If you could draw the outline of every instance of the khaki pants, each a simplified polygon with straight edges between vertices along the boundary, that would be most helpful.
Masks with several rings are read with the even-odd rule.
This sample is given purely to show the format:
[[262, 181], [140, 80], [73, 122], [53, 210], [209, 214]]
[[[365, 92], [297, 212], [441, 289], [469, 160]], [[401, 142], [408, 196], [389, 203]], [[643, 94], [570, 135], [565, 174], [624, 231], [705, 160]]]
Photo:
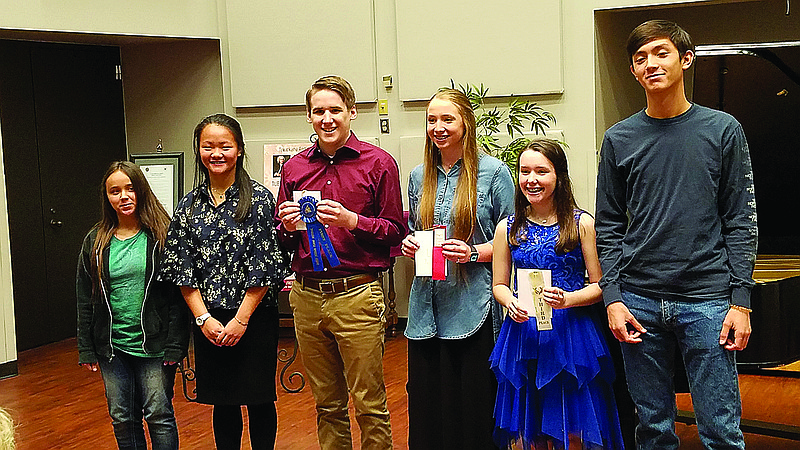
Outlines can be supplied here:
[[383, 372], [385, 309], [383, 290], [379, 280], [336, 294], [328, 294], [302, 286], [297, 281], [293, 285], [289, 297], [294, 316], [296, 335], [311, 389], [316, 402], [318, 439], [322, 450], [352, 449], [352, 444], [348, 411], [348, 392], [353, 400], [357, 422], [361, 431], [361, 446], [363, 450], [392, 448], [391, 430], [387, 406]]

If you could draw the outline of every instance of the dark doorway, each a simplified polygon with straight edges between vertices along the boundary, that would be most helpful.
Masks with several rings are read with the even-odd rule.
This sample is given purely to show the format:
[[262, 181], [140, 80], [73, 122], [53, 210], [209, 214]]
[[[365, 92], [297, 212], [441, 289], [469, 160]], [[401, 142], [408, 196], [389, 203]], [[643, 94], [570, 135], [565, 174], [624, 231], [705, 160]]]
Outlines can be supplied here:
[[76, 335], [75, 273], [78, 253], [84, 235], [100, 216], [99, 182], [110, 161], [127, 158], [122, 83], [119, 75], [120, 51], [118, 47], [41, 43], [0, 40], [0, 114], [11, 242], [17, 348], [21, 351]]

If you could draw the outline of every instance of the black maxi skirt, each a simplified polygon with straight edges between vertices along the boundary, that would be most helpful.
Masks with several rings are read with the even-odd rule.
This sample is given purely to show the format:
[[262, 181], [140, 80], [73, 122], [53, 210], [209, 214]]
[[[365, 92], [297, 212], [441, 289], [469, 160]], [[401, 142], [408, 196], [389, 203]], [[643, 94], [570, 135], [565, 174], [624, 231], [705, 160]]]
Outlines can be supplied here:
[[[250, 317], [246, 331], [238, 343], [231, 347], [219, 347], [210, 342], [197, 326], [193, 326], [195, 356], [197, 403], [217, 405], [256, 405], [276, 401], [275, 380], [277, 361], [278, 323], [278, 306], [268, 306], [261, 302]], [[213, 309], [208, 312], [225, 326], [236, 315], [237, 309]]]
[[408, 340], [408, 378], [409, 450], [443, 449], [478, 450], [496, 449], [492, 437], [494, 426], [493, 414], [497, 383], [488, 361], [494, 345], [492, 322], [490, 315], [476, 333], [466, 338], [450, 340], [435, 338], [420, 340]]

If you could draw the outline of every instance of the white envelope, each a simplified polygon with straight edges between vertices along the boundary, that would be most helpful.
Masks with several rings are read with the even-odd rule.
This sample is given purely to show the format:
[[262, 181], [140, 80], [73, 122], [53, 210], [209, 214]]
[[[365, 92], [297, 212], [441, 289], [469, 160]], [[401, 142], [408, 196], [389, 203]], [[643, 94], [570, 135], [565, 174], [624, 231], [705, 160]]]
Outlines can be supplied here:
[[[414, 236], [419, 243], [419, 247], [414, 256], [415, 268], [415, 276], [424, 276], [433, 277], [433, 269], [434, 247], [441, 247], [445, 239], [446, 229], [442, 227], [438, 227], [427, 230], [419, 230], [414, 232]], [[444, 275], [446, 278], [448, 266], [446, 261], [442, 261], [444, 268]], [[440, 252], [438, 257], [442, 258]]]

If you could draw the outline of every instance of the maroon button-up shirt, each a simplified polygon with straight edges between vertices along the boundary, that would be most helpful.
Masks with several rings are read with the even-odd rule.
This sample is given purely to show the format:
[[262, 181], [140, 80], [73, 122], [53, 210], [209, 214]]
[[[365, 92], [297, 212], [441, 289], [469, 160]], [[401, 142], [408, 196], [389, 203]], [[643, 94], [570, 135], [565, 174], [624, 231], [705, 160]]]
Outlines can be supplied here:
[[358, 224], [354, 230], [332, 226], [325, 228], [341, 264], [333, 268], [323, 255], [324, 270], [320, 272], [313, 271], [308, 240], [306, 231], [288, 232], [283, 226], [277, 216], [279, 237], [284, 247], [295, 252], [291, 267], [299, 275], [316, 278], [335, 278], [387, 270], [390, 264], [389, 249], [399, 244], [408, 232], [403, 217], [398, 165], [392, 156], [378, 147], [359, 140], [353, 132], [342, 148], [331, 158], [322, 152], [316, 144], [292, 157], [283, 166], [277, 204], [293, 199], [293, 192], [303, 190], [321, 191], [321, 199], [330, 199], [340, 203], [346, 208], [358, 214]]

